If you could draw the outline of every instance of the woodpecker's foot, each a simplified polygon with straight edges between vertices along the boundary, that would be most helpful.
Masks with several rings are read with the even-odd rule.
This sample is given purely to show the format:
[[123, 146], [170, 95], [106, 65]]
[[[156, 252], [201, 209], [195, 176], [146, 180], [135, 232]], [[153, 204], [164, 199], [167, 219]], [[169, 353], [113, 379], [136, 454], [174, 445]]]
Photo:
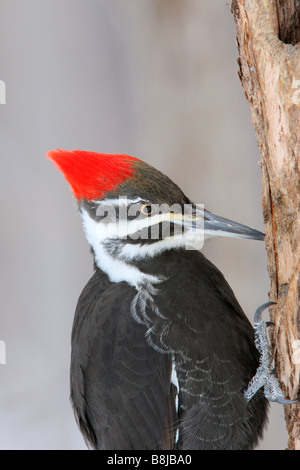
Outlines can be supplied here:
[[276, 303], [272, 302], [269, 302], [262, 305], [256, 310], [254, 318], [255, 342], [257, 348], [260, 354], [260, 364], [255, 375], [250, 382], [247, 389], [244, 394], [247, 400], [249, 401], [261, 387], [264, 387], [264, 396], [270, 401], [276, 402], [285, 405], [297, 404], [298, 400], [286, 400], [285, 398], [279, 382], [272, 366], [272, 357], [266, 329], [272, 323], [262, 321], [262, 314], [265, 309]]

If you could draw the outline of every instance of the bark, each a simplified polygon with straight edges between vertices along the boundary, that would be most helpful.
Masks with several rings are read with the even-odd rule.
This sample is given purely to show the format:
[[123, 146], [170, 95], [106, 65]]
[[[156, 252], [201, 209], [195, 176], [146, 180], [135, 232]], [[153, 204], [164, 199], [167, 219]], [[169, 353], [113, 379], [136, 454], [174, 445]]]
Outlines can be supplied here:
[[[300, 351], [300, 300], [299, 295], [300, 279], [299, 275], [300, 257], [300, 187], [299, 183], [300, 127], [300, 2], [296, 0], [231, 0], [231, 8], [236, 24], [239, 55], [239, 76], [251, 109], [253, 124], [256, 130], [261, 156], [262, 182], [263, 189], [262, 204], [266, 230], [266, 245], [269, 275], [271, 283], [270, 300], [278, 303], [272, 309], [272, 319], [275, 323], [272, 338], [277, 375], [288, 399], [299, 399]], [[285, 417], [289, 436], [288, 449], [300, 449], [300, 404], [285, 406]]]

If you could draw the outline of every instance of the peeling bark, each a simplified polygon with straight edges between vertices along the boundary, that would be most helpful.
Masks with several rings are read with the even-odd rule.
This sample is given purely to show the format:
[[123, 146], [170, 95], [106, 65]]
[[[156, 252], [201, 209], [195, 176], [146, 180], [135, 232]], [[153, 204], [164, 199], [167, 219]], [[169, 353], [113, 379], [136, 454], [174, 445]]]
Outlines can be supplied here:
[[[261, 156], [262, 182], [263, 189], [262, 204], [266, 230], [266, 246], [269, 272], [271, 283], [270, 300], [278, 303], [272, 310], [272, 318], [275, 323], [273, 338], [276, 372], [288, 399], [299, 399], [300, 365], [300, 278], [299, 274], [300, 260], [300, 178], [299, 170], [300, 144], [300, 42], [300, 2], [295, 0], [231, 0], [231, 9], [236, 23], [239, 54], [239, 74], [244, 91], [251, 108], [253, 124], [256, 130]], [[289, 438], [288, 449], [300, 449], [300, 404], [285, 407], [285, 414]]]

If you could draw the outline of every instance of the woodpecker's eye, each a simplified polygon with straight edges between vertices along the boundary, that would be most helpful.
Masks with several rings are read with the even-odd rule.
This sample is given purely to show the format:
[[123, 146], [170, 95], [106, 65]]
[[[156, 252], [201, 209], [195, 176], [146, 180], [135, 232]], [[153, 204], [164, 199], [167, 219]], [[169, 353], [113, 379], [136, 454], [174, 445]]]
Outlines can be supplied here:
[[149, 216], [149, 215], [153, 214], [155, 207], [152, 205], [148, 203], [149, 204], [144, 204], [141, 206], [141, 210], [142, 214]]

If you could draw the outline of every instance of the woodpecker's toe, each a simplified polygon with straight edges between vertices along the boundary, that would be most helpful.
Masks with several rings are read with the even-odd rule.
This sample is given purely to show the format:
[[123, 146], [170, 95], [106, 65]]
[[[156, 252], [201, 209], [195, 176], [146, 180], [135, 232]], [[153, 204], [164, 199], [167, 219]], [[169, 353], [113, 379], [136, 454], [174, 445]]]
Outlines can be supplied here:
[[284, 393], [281, 388], [279, 381], [272, 366], [272, 356], [266, 330], [266, 328], [275, 323], [271, 322], [263, 322], [262, 317], [264, 310], [277, 303], [274, 302], [268, 302], [259, 307], [256, 311], [254, 317], [255, 343], [260, 355], [260, 364], [255, 375], [250, 382], [245, 394], [246, 399], [250, 401], [251, 399], [260, 388], [264, 387], [264, 394], [267, 399], [272, 402], [276, 402], [283, 405], [290, 405], [298, 402], [298, 400], [289, 400], [284, 398]]

